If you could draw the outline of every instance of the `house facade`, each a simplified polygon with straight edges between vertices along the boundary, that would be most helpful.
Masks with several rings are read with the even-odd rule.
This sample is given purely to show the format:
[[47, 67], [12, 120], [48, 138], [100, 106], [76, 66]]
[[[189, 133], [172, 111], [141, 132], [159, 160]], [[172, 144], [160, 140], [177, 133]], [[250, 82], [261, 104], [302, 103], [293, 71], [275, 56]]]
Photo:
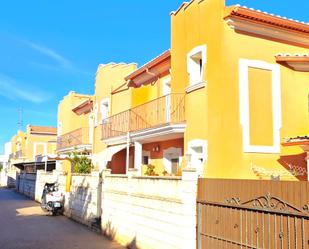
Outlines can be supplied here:
[[204, 177], [217, 178], [270, 179], [273, 176], [278, 176], [282, 179], [306, 179], [306, 158], [302, 148], [281, 146], [286, 138], [308, 134], [308, 110], [309, 76], [308, 69], [309, 25], [239, 6], [226, 7], [224, 1], [209, 0], [207, 1], [193, 1], [181, 5], [177, 11], [171, 13], [171, 49], [172, 91], [186, 92], [186, 126], [184, 147], [193, 167], [198, 160], [197, 150], [202, 152], [203, 156], [200, 160]]
[[123, 63], [111, 63], [107, 64], [100, 64], [98, 67], [95, 80], [95, 90], [94, 99], [95, 101], [93, 114], [95, 119], [94, 126], [94, 152], [92, 160], [96, 168], [101, 170], [104, 168], [109, 167], [114, 174], [122, 174], [126, 172], [124, 162], [124, 155], [126, 155], [124, 148], [124, 145], [116, 141], [113, 143], [105, 143], [105, 138], [102, 134], [108, 134], [107, 137], [111, 134], [116, 134], [116, 138], [120, 134], [122, 134], [123, 128], [126, 124], [124, 120], [118, 120], [117, 125], [113, 123], [109, 118], [125, 111], [131, 107], [132, 95], [131, 89], [127, 87], [125, 77], [136, 69], [136, 64], [132, 63], [131, 64]]
[[58, 106], [57, 129], [57, 144], [56, 153], [60, 156], [57, 161], [57, 170], [63, 170], [61, 171], [71, 172], [71, 163], [67, 160], [63, 160], [67, 156], [74, 152], [79, 154], [92, 155], [93, 133], [93, 127], [92, 106], [93, 100], [91, 95], [79, 94], [72, 91], [67, 95], [63, 97]]
[[125, 77], [126, 86], [131, 90], [131, 106], [116, 115], [111, 114], [103, 123], [102, 140], [108, 147], [117, 145], [122, 154], [114, 160], [118, 167], [135, 168], [142, 174], [146, 172], [146, 165], [155, 165], [154, 174], [159, 175], [165, 174], [174, 175], [180, 174], [183, 167], [195, 167], [199, 175], [212, 178], [266, 179], [307, 180], [306, 153], [299, 147], [284, 146], [284, 142], [289, 138], [308, 134], [308, 99], [309, 87], [307, 83], [309, 78], [308, 49], [308, 25], [269, 14], [239, 6], [226, 7], [224, 1], [210, 0], [208, 1], [193, 1], [181, 5], [177, 11], [171, 13], [171, 49], [165, 52]]
[[9, 157], [9, 168], [14, 169], [13, 165], [18, 169], [29, 172], [34, 172], [38, 169], [42, 169], [51, 170], [55, 168], [55, 160], [49, 160], [48, 155], [55, 154], [56, 146], [56, 140], [57, 130], [55, 127], [37, 126], [28, 124], [25, 132], [19, 130], [16, 135], [13, 136], [10, 143], [11, 149], [11, 153]]

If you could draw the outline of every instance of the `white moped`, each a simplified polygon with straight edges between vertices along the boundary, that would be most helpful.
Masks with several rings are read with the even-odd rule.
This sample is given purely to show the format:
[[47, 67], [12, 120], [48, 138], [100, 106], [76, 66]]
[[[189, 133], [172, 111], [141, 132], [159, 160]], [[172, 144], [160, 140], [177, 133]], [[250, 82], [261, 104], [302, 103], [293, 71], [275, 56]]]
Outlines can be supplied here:
[[43, 191], [41, 201], [41, 207], [44, 211], [51, 212], [54, 216], [63, 212], [64, 206], [64, 197], [63, 193], [59, 190], [59, 184], [57, 183], [45, 183]]

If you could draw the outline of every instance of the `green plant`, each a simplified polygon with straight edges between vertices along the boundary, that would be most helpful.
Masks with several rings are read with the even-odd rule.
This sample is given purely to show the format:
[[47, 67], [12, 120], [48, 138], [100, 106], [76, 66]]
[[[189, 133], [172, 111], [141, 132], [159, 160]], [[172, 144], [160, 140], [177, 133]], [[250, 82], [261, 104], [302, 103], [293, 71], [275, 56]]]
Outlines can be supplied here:
[[147, 167], [147, 171], [146, 169], [145, 175], [150, 176], [155, 176], [156, 175], [155, 170], [154, 172], [155, 166], [154, 165], [148, 164]]
[[162, 172], [163, 176], [169, 176], [169, 173], [165, 170]]
[[0, 171], [2, 171], [3, 167], [3, 163], [0, 163]]
[[75, 173], [80, 173], [87, 174], [91, 173], [91, 171], [93, 167], [91, 160], [86, 156], [84, 155], [80, 155], [76, 152], [72, 152], [70, 156], [70, 160], [71, 162]]

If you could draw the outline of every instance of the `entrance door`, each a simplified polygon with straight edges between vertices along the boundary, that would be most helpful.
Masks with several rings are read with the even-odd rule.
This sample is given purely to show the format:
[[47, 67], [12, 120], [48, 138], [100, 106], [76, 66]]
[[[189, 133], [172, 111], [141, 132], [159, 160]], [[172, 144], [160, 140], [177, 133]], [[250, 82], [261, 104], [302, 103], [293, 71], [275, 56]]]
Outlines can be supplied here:
[[172, 175], [176, 175], [177, 174], [179, 170], [179, 166], [181, 162], [182, 149], [180, 148], [171, 147], [163, 151], [164, 160], [163, 158], [163, 160], [165, 169], [168, 173]]

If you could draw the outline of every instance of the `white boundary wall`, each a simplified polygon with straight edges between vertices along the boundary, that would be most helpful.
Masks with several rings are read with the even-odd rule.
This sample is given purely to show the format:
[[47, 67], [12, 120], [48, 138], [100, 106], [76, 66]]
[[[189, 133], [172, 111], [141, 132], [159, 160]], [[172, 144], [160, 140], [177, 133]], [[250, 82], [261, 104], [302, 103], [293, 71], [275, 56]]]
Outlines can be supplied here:
[[[98, 173], [93, 173], [88, 175], [82, 174], [72, 174], [71, 186], [70, 192], [65, 194], [65, 215], [90, 227], [96, 218], [101, 217], [101, 227], [104, 234], [127, 246], [150, 249], [155, 248], [165, 249], [174, 248], [186, 249], [196, 248], [196, 210], [197, 176], [195, 169], [184, 169], [182, 177], [145, 177], [137, 176], [137, 171], [131, 170], [128, 175], [111, 175], [109, 170], [104, 170], [101, 178]], [[42, 171], [38, 171], [35, 183], [35, 192], [34, 196], [36, 201], [40, 202], [44, 184], [47, 182], [53, 182], [58, 181], [60, 184], [60, 189], [65, 193], [66, 177], [65, 175], [55, 171], [52, 173]], [[28, 175], [28, 180], [35, 180]]]
[[79, 222], [89, 226], [91, 225], [95, 218], [100, 217], [101, 213], [101, 185], [102, 181], [98, 173], [93, 173], [91, 174], [73, 174], [71, 183], [70, 192], [66, 194], [65, 215]]
[[125, 245], [131, 244], [132, 248], [155, 248], [165, 249], [170, 248], [182, 248], [187, 249], [196, 247], [196, 205], [197, 183], [197, 175], [194, 169], [185, 169], [182, 178], [170, 177], [139, 177], [131, 175], [127, 176], [109, 175], [107, 170], [103, 176], [102, 197], [102, 230], [109, 236], [117, 240]]

